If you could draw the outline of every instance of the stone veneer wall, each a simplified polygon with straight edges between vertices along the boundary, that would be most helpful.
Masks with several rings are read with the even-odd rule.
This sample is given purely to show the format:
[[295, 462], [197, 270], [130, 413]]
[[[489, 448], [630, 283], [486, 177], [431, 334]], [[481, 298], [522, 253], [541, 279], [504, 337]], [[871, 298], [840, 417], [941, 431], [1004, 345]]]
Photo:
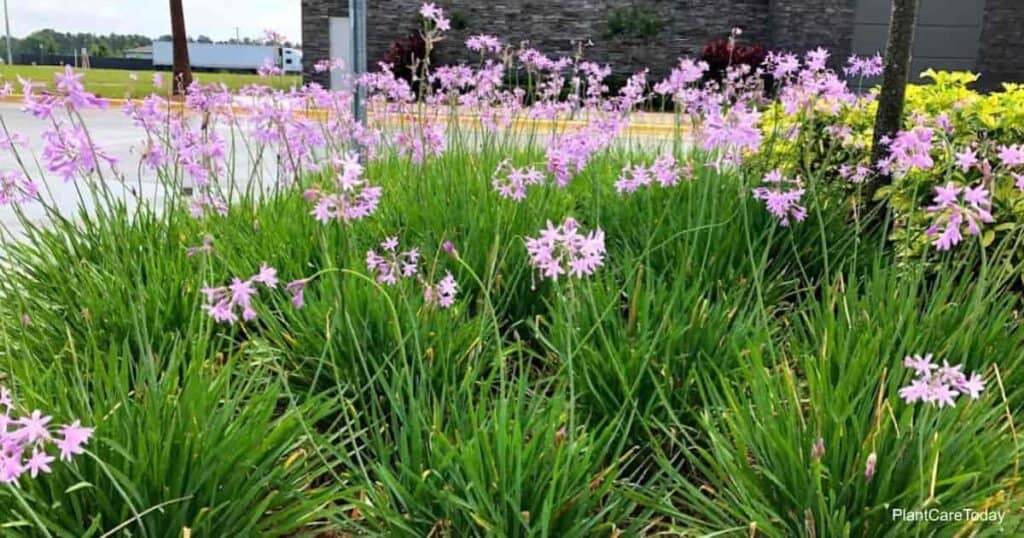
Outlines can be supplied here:
[[329, 57], [330, 50], [329, 35], [329, 17], [347, 17], [348, 7], [348, 0], [301, 0], [302, 21], [301, 25], [303, 52], [303, 72], [305, 81], [317, 82], [325, 87], [329, 85], [329, 73], [314, 73], [313, 65], [319, 60]]
[[[681, 55], [696, 55], [711, 38], [727, 35], [733, 26], [744, 28], [744, 41], [764, 44], [768, 39], [768, 0], [493, 0], [444, 0], [439, 2], [452, 20], [453, 28], [436, 53], [439, 63], [450, 63], [475, 59], [464, 49], [463, 43], [471, 34], [488, 33], [496, 35], [506, 42], [518, 45], [523, 39], [547, 55], [572, 55], [575, 50], [573, 42], [593, 42], [585, 51], [585, 58], [611, 65], [616, 71], [625, 72], [650, 67], [654, 74], [665, 73]], [[386, 52], [389, 44], [396, 36], [410, 33], [418, 28], [417, 10], [420, 0], [370, 0], [368, 12], [368, 61], [374, 63]], [[662, 17], [663, 22], [659, 33], [654, 37], [641, 39], [607, 36], [608, 15], [625, 8], [635, 8]]]
[[[698, 54], [711, 38], [727, 36], [732, 27], [743, 28], [742, 42], [770, 45], [769, 0], [439, 0], [439, 4], [452, 20], [453, 27], [437, 50], [437, 62], [441, 64], [475, 60], [462, 45], [466, 38], [476, 33], [490, 33], [516, 45], [525, 40], [548, 55], [572, 55], [575, 50], [573, 42], [594, 42], [585, 51], [585, 58], [611, 65], [616, 71], [624, 73], [650, 67], [654, 76], [660, 76], [673, 66], [680, 56]], [[368, 0], [367, 33], [367, 59], [370, 70], [385, 55], [390, 43], [419, 29], [418, 9], [422, 0]], [[326, 77], [312, 74], [312, 64], [328, 55], [328, 16], [345, 16], [348, 0], [302, 0], [304, 61], [307, 77], [325, 83]], [[609, 15], [617, 10], [635, 8], [660, 15], [664, 21], [657, 36], [640, 39], [606, 35]]]
[[[573, 41], [594, 41], [584, 55], [589, 59], [609, 64], [621, 74], [650, 67], [654, 78], [662, 76], [682, 55], [697, 55], [710, 39], [726, 35], [735, 25], [744, 29], [742, 41], [798, 52], [819, 46], [830, 48], [837, 63], [844, 61], [851, 51], [856, 0], [435, 0], [451, 17], [453, 28], [436, 53], [439, 64], [476, 60], [462, 46], [468, 35], [489, 32], [515, 44], [528, 39], [532, 45], [548, 55], [571, 55], [574, 51]], [[988, 85], [999, 80], [1024, 80], [1024, 0], [987, 0], [978, 65]], [[418, 8], [422, 0], [368, 0], [368, 67], [372, 70], [391, 42], [419, 29]], [[328, 76], [313, 73], [312, 64], [329, 55], [328, 17], [346, 15], [349, 0], [302, 0], [304, 67], [307, 79], [327, 84]], [[606, 36], [609, 14], [629, 6], [660, 15], [664, 21], [658, 36], [642, 39]]]
[[980, 83], [983, 87], [993, 88], [1003, 81], [1024, 82], [1024, 27], [1024, 0], [987, 0], [985, 7], [979, 52], [978, 69], [982, 75]]
[[769, 24], [771, 28], [771, 48], [800, 52], [820, 46], [832, 51], [832, 61], [840, 66], [851, 53], [854, 24], [855, 0], [771, 0]]

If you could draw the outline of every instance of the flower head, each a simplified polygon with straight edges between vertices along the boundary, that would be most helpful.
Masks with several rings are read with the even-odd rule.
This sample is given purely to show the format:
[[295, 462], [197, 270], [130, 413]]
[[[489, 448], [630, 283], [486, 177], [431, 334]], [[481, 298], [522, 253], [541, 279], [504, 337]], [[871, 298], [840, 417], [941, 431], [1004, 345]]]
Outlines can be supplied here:
[[[799, 222], [803, 221], [807, 215], [806, 207], [800, 206], [799, 202], [804, 193], [804, 189], [800, 187], [800, 179], [786, 179], [778, 169], [767, 172], [763, 180], [766, 186], [758, 187], [753, 190], [754, 198], [765, 202], [766, 207], [770, 213], [778, 219], [779, 225], [787, 227], [790, 223], [790, 218]], [[786, 188], [785, 184], [790, 184], [794, 188]]]
[[927, 237], [936, 236], [934, 243], [935, 249], [942, 251], [951, 249], [963, 239], [962, 228], [966, 226], [967, 232], [971, 235], [980, 235], [982, 223], [993, 223], [994, 219], [991, 212], [991, 203], [988, 190], [982, 185], [971, 187], [958, 187], [951, 182], [943, 186], [936, 186], [933, 205], [926, 208], [926, 211], [935, 215], [936, 219], [926, 231]]
[[531, 260], [531, 264], [541, 272], [542, 276], [555, 280], [566, 274], [571, 277], [580, 277], [592, 274], [603, 264], [605, 251], [604, 233], [599, 227], [588, 234], [581, 233], [575, 219], [567, 218], [561, 225], [555, 226], [549, 220], [546, 227], [537, 238], [526, 238], [526, 244]]
[[56, 459], [50, 452], [54, 447], [59, 451], [62, 461], [70, 461], [73, 456], [84, 453], [84, 446], [90, 438], [94, 430], [82, 426], [78, 420], [51, 431], [51, 417], [36, 409], [30, 415], [18, 417], [14, 413], [14, 403], [10, 392], [4, 387], [0, 387], [0, 483], [14, 484], [27, 473], [32, 479], [52, 471], [51, 463]]
[[955, 406], [955, 399], [960, 395], [967, 395], [973, 399], [978, 399], [985, 386], [984, 380], [976, 373], [969, 377], [962, 372], [962, 365], [951, 365], [945, 360], [941, 366], [934, 363], [931, 354], [906, 356], [902, 364], [914, 372], [914, 377], [908, 385], [900, 389], [899, 395], [906, 403], [911, 404], [919, 401], [936, 405], [940, 408]]

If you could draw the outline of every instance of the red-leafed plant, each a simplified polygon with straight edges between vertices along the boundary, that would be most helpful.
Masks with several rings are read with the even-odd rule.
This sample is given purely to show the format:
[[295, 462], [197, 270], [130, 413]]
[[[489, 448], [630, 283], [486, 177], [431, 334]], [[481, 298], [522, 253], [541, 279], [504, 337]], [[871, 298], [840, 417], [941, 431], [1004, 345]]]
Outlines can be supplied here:
[[403, 37], [395, 40], [390, 43], [388, 50], [382, 57], [381, 61], [392, 65], [395, 76], [413, 83], [414, 69], [418, 69], [419, 64], [427, 57], [426, 42], [420, 32], [414, 31]]
[[708, 78], [715, 80], [721, 80], [730, 66], [749, 65], [751, 73], [762, 65], [768, 53], [767, 49], [757, 44], [747, 45], [738, 44], [734, 38], [718, 38], [711, 41], [704, 47], [701, 57], [708, 65]]

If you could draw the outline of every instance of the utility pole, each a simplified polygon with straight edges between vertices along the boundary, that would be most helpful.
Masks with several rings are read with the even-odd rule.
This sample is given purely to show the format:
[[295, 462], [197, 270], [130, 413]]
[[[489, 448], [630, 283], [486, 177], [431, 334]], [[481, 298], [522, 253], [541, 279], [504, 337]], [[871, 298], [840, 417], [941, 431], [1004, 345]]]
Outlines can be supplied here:
[[9, 19], [8, 10], [8, 4], [7, 0], [4, 0], [4, 15], [6, 31], [7, 65], [13, 65], [12, 48], [12, 42]]
[[172, 94], [184, 94], [186, 89], [192, 84], [192, 76], [188, 50], [188, 45], [182, 4], [182, 0], [170, 0], [170, 11], [173, 55], [173, 69]]
[[[352, 27], [352, 37], [353, 41], [352, 52], [352, 71], [353, 77], [357, 77], [367, 71], [366, 47], [366, 0], [349, 0], [349, 14]], [[354, 84], [353, 101], [353, 114], [355, 119], [366, 124], [366, 110], [364, 106], [365, 98], [365, 88], [358, 84]]]

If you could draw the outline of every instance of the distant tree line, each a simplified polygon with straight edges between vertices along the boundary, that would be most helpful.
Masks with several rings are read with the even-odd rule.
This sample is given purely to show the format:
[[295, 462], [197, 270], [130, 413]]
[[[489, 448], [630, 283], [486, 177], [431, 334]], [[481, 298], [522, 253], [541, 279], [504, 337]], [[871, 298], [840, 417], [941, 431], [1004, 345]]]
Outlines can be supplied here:
[[[151, 45], [154, 40], [150, 37], [136, 34], [102, 34], [61, 32], [51, 29], [44, 29], [33, 32], [22, 38], [12, 38], [11, 47], [14, 57], [45, 54], [51, 56], [66, 55], [71, 56], [85, 48], [93, 58], [114, 57], [122, 57], [127, 50], [138, 47]], [[259, 45], [265, 42], [261, 39], [254, 39], [249, 37], [216, 41], [205, 35], [187, 38], [190, 42], [207, 43], [222, 43]], [[6, 58], [7, 48], [6, 40], [0, 39], [0, 58]], [[162, 35], [156, 40], [171, 40], [171, 35]], [[284, 46], [293, 47], [298, 45], [285, 41]]]
[[[152, 38], [141, 35], [127, 35], [113, 34], [103, 35], [88, 33], [78, 33], [60, 32], [50, 29], [44, 29], [33, 32], [22, 38], [12, 38], [11, 48], [14, 56], [23, 55], [41, 54], [54, 55], [72, 55], [84, 48], [94, 57], [122, 56], [124, 51], [132, 48], [151, 44]], [[5, 41], [0, 40], [0, 48], [5, 58], [7, 45]]]

